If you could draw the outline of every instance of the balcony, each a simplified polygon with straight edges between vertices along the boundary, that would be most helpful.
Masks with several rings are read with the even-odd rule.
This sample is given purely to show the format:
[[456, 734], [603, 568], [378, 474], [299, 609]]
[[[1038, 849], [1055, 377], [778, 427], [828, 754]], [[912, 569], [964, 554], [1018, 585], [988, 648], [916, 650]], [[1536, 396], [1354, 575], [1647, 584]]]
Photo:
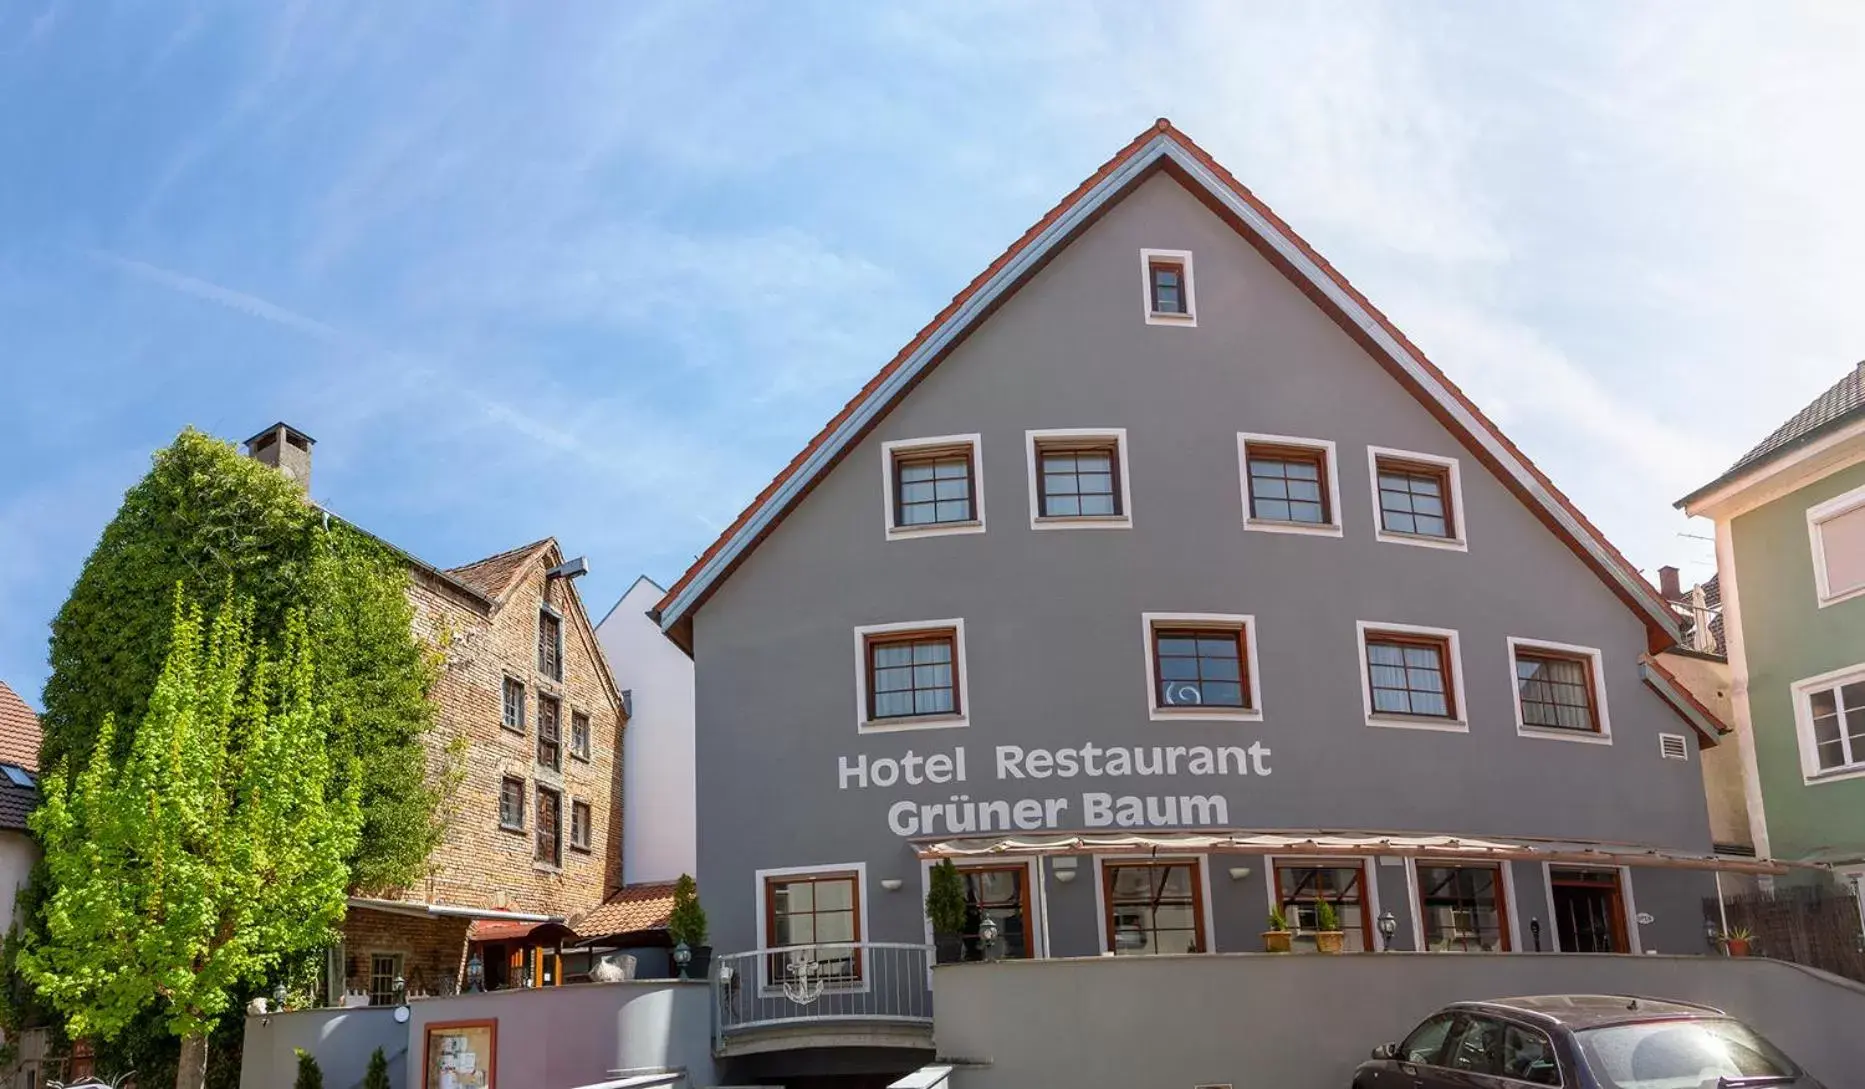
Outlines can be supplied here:
[[712, 973], [715, 1055], [730, 1056], [801, 1048], [842, 1047], [932, 1049], [931, 947], [918, 944], [867, 942], [804, 945], [715, 956]]

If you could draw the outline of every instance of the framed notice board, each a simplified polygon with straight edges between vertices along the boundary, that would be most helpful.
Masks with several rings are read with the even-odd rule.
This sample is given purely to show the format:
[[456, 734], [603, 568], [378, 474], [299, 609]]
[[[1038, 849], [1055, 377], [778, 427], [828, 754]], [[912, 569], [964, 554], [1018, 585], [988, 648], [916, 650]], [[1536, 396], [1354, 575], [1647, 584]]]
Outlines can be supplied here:
[[425, 1028], [422, 1089], [496, 1089], [497, 1019], [486, 1019], [430, 1023]]

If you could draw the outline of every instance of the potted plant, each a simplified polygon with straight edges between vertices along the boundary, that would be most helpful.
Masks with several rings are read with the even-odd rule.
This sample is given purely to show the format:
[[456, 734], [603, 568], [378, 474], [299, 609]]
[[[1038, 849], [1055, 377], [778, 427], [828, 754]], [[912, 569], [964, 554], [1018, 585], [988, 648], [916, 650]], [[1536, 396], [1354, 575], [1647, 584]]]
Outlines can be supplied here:
[[1339, 954], [1343, 951], [1344, 935], [1340, 928], [1337, 912], [1333, 904], [1322, 898], [1316, 904], [1317, 931], [1315, 935], [1318, 952], [1329, 954]]
[[1724, 931], [1720, 940], [1728, 956], [1733, 957], [1746, 957], [1750, 955], [1750, 949], [1753, 938], [1752, 931], [1742, 925]]
[[964, 935], [967, 907], [963, 879], [951, 859], [942, 859], [930, 868], [929, 889], [926, 899], [926, 913], [934, 932], [936, 963], [952, 963], [963, 959]]
[[1262, 935], [1266, 953], [1287, 953], [1291, 951], [1292, 934], [1288, 926], [1283, 911], [1278, 907], [1270, 912], [1268, 918], [1268, 928]]
[[672, 907], [667, 925], [670, 940], [676, 944], [685, 943], [691, 955], [684, 974], [689, 979], [708, 979], [712, 949], [707, 943], [708, 927], [706, 915], [699, 902], [695, 880], [688, 874], [682, 874], [675, 884]]

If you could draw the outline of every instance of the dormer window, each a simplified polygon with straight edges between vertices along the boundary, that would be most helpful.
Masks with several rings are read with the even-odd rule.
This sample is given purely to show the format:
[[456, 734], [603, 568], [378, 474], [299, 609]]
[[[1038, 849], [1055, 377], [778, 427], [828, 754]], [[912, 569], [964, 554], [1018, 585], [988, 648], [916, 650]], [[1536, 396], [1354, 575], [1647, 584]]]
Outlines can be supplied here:
[[1146, 320], [1151, 324], [1195, 325], [1194, 290], [1191, 253], [1187, 251], [1146, 249], [1142, 251], [1145, 285]]

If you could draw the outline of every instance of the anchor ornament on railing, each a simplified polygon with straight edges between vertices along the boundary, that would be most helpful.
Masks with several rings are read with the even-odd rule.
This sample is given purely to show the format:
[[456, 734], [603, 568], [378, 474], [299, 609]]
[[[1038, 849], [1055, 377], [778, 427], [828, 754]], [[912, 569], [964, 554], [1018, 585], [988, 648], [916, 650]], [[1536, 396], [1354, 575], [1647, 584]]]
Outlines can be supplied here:
[[798, 951], [787, 954], [783, 990], [786, 997], [795, 1004], [807, 1006], [816, 1001], [824, 991], [823, 964], [806, 953]]

